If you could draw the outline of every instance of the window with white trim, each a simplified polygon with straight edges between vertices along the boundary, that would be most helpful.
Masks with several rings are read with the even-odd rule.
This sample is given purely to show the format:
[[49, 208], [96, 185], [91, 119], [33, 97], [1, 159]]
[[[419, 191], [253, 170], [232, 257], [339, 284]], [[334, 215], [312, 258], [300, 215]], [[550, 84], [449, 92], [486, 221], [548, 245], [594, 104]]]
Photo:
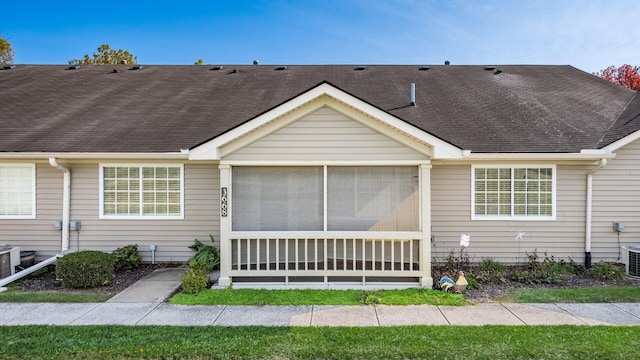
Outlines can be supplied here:
[[473, 198], [472, 219], [555, 219], [555, 166], [528, 166], [516, 167], [494, 166], [472, 166], [472, 193]]
[[234, 166], [232, 170], [232, 230], [237, 231], [419, 231], [418, 167], [412, 166], [312, 166], [266, 167]]
[[35, 218], [36, 209], [35, 200], [35, 164], [0, 164], [0, 218], [27, 218], [31, 219]]
[[100, 214], [102, 218], [132, 218], [177, 219], [183, 218], [184, 189], [183, 184], [183, 165], [101, 165], [101, 191]]

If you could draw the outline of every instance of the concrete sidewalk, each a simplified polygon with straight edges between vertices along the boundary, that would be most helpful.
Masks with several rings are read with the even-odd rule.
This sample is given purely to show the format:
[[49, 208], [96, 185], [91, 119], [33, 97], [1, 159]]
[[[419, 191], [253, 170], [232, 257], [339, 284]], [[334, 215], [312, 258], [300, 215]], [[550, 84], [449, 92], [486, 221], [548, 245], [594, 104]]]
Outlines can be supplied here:
[[463, 307], [423, 305], [405, 306], [247, 306], [189, 306], [168, 304], [164, 302], [180, 288], [179, 273], [184, 269], [162, 269], [156, 271], [106, 302], [85, 304], [59, 303], [0, 303], [0, 325], [162, 325], [185, 326], [205, 325], [222, 326], [385, 326], [412, 325], [564, 325], [640, 325], [640, 303], [576, 304], [539, 304], [485, 303]]
[[640, 303], [592, 304], [523, 304], [489, 303], [459, 307], [423, 305], [411, 306], [242, 306], [191, 306], [162, 303], [98, 303], [82, 304], [60, 303], [0, 303], [0, 325], [116, 325], [229, 326], [386, 326], [413, 325], [462, 325], [466, 326], [503, 325], [640, 325]]

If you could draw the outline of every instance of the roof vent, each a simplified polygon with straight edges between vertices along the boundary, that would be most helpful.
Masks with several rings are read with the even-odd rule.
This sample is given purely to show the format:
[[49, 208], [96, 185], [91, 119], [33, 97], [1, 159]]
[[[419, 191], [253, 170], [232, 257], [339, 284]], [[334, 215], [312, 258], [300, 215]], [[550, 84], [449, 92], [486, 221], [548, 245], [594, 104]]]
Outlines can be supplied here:
[[236, 69], [232, 69], [229, 73], [229, 74], [233, 74], [238, 73], [238, 70]]
[[13, 65], [7, 65], [9, 66], [5, 66], [4, 65], [3, 70], [10, 70], [15, 68], [17, 66]]
[[447, 59], [444, 63], [444, 65], [450, 65], [450, 61], [448, 60]]
[[253, 63], [253, 65], [259, 65], [259, 61], [258, 60], [254, 60]]
[[485, 66], [484, 69], [486, 71], [492, 71], [496, 69], [496, 67], [494, 66]]
[[141, 65], [137, 66], [133, 66], [130, 70], [139, 70], [143, 69], [143, 66]]
[[223, 66], [215, 66], [213, 67], [209, 70], [218, 71], [220, 70], [223, 69]]
[[431, 69], [429, 66], [422, 66], [418, 69], [421, 71], [427, 71]]
[[414, 107], [415, 105], [416, 107], [416, 98], [415, 87], [415, 83], [411, 83], [410, 86], [410, 106]]
[[287, 66], [278, 66], [280, 67], [276, 67], [275, 70], [279, 71], [286, 70], [287, 68]]
[[503, 73], [503, 71], [499, 69], [494, 69], [496, 70], [492, 73], [495, 75], [498, 75]]
[[66, 70], [76, 70], [80, 68], [80, 65], [72, 65], [68, 67], [67, 66]]
[[353, 69], [357, 71], [362, 71], [366, 69], [366, 66], [358, 66]]
[[112, 73], [118, 73], [119, 72], [118, 69], [114, 68], [112, 71]]

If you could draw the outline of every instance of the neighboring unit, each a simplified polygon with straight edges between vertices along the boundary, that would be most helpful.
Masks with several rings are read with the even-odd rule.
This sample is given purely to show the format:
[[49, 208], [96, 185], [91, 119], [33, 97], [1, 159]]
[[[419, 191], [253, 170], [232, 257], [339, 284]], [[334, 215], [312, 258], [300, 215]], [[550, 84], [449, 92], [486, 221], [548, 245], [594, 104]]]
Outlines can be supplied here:
[[37, 252], [38, 261], [83, 248], [110, 251], [128, 244], [137, 244], [145, 260], [161, 261], [183, 261], [190, 257], [193, 239], [214, 236], [221, 251], [220, 285], [268, 280], [283, 283], [432, 285], [431, 260], [441, 261], [458, 248], [461, 234], [470, 235], [469, 254], [474, 261], [487, 257], [509, 263], [524, 261], [531, 252], [580, 261], [620, 260], [621, 246], [637, 243], [640, 232], [640, 95], [569, 66], [413, 66], [409, 65], [197, 66], [95, 66], [79, 67], [20, 65], [0, 71], [0, 242]]

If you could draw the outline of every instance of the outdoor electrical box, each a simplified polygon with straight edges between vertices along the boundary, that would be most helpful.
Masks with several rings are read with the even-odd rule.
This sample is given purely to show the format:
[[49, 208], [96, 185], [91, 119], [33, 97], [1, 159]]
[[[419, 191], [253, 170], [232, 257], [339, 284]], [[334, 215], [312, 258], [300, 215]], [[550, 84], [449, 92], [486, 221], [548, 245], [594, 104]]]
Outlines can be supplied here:
[[79, 231], [81, 227], [81, 221], [77, 220], [74, 220], [70, 221], [70, 230], [75, 231]]
[[60, 230], [62, 229], [62, 221], [60, 220], [56, 220], [54, 223], [54, 225], [55, 229]]
[[620, 232], [624, 230], [624, 223], [622, 222], [613, 222], [613, 228], [615, 232]]

